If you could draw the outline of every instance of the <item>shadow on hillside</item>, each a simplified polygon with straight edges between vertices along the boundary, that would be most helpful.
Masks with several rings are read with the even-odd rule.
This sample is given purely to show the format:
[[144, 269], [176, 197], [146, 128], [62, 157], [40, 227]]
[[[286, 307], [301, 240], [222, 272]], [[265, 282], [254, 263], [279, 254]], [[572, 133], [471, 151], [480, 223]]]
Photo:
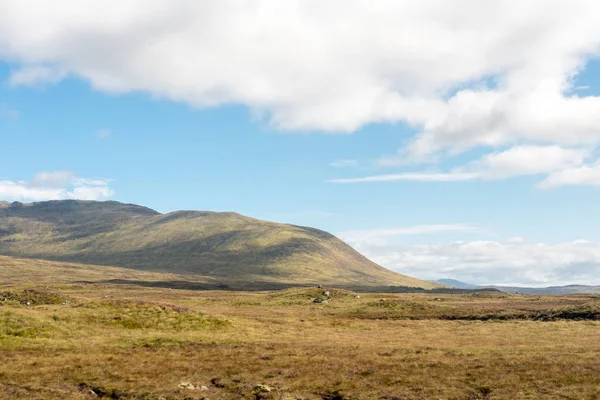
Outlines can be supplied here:
[[[306, 287], [315, 287], [317, 284], [303, 284], [285, 283], [263, 282], [259, 281], [249, 282], [218, 282], [213, 284], [200, 282], [186, 281], [149, 281], [118, 279], [110, 279], [112, 280], [90, 281], [79, 281], [76, 283], [95, 284], [101, 284], [132, 285], [145, 287], [164, 288], [183, 290], [219, 290], [242, 291], [267, 291]], [[496, 289], [477, 289], [473, 290], [463, 289], [438, 289], [426, 290], [422, 288], [415, 287], [393, 286], [371, 286], [349, 285], [330, 285], [324, 284], [328, 288], [336, 288], [354, 291], [364, 293], [421, 293], [444, 294], [461, 294], [483, 292], [501, 292]]]
[[184, 281], [149, 281], [118, 279], [110, 279], [112, 280], [90, 281], [78, 281], [78, 283], [97, 284], [135, 285], [136, 286], [160, 288], [166, 288], [184, 290], [222, 290], [245, 291], [259, 291], [278, 290], [296, 287], [309, 287], [313, 285], [288, 284], [284, 284], [268, 282], [229, 283], [208, 283]]

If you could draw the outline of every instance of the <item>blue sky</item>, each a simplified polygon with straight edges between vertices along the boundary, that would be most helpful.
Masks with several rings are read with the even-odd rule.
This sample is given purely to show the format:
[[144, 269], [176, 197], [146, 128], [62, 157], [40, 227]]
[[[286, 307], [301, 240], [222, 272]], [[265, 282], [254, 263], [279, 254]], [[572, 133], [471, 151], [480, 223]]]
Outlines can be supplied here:
[[[141, 17], [129, 11], [145, 6], [143, 2], [128, 1], [131, 9], [115, 7], [106, 27], [91, 7], [62, 1], [41, 20], [9, 0], [4, 28], [0, 28], [0, 197], [9, 200], [30, 201], [58, 198], [111, 199], [145, 205], [162, 212], [184, 209], [233, 211], [263, 219], [313, 226], [336, 233], [372, 259], [389, 268], [426, 279], [455, 278], [478, 283], [529, 284], [600, 283], [600, 241], [598, 201], [600, 178], [596, 147], [600, 139], [600, 31], [583, 2], [561, 16], [562, 2], [556, 1], [556, 14], [519, 11], [539, 32], [535, 36], [510, 17], [516, 11], [498, 2], [497, 29], [521, 35], [518, 46], [504, 37], [479, 43], [477, 36], [488, 32], [476, 22], [481, 13], [475, 5], [466, 22], [473, 24], [473, 38], [457, 31], [449, 17], [417, 12], [418, 18], [442, 28], [453, 54], [428, 43], [431, 35], [410, 27], [415, 43], [389, 43], [380, 39], [403, 34], [387, 17], [406, 13], [389, 2], [360, 25], [361, 1], [343, 17], [330, 10], [288, 10], [301, 33], [310, 24], [298, 15], [317, 15], [315, 43], [305, 34], [287, 38], [297, 45], [297, 53], [279, 45], [282, 27], [263, 23], [273, 4], [259, 1], [256, 10], [219, 10], [224, 25], [242, 18], [246, 25], [242, 33], [258, 37], [242, 46], [222, 31], [196, 31], [205, 10], [191, 2], [181, 6], [187, 12], [170, 17], [190, 19], [191, 31], [185, 31], [159, 11]], [[145, 49], [170, 38], [178, 35], [181, 51], [159, 47], [150, 55]], [[343, 18], [350, 28], [341, 36], [319, 25]], [[556, 44], [555, 31], [569, 33], [569, 40]], [[71, 20], [70, 10], [77, 7], [85, 22]], [[425, 2], [425, 7], [441, 7], [443, 3]], [[367, 32], [363, 44], [352, 39]], [[375, 43], [384, 47], [368, 54]], [[157, 0], [158, 10], [169, 5]], [[332, 46], [322, 53], [322, 42]]]

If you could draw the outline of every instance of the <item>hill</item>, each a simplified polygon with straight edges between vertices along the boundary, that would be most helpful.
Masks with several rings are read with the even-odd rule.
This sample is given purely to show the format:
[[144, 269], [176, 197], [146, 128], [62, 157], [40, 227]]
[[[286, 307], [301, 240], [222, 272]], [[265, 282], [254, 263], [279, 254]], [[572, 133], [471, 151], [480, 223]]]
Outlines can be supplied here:
[[477, 289], [480, 287], [479, 286], [472, 284], [466, 283], [458, 280], [452, 279], [440, 279], [435, 282], [455, 288], [462, 289]]
[[435, 282], [446, 285], [451, 287], [460, 289], [477, 290], [487, 289], [496, 290], [508, 293], [535, 294], [541, 295], [544, 294], [600, 294], [600, 286], [580, 285], [548, 286], [550, 287], [531, 287], [488, 285], [480, 286], [453, 279], [440, 279]]
[[535, 294], [541, 295], [544, 294], [600, 294], [600, 286], [580, 285], [566, 285], [564, 286], [554, 286], [537, 288], [533, 287], [496, 286], [488, 286], [491, 288], [495, 288], [508, 293]]
[[105, 202], [65, 200], [33, 203], [0, 203], [0, 255], [131, 268], [139, 270], [198, 275], [225, 282], [312, 284], [363, 286], [403, 286], [432, 288], [440, 285], [395, 273], [373, 263], [336, 237], [319, 229], [262, 221], [231, 212], [182, 211], [163, 214], [145, 207], [111, 201]]

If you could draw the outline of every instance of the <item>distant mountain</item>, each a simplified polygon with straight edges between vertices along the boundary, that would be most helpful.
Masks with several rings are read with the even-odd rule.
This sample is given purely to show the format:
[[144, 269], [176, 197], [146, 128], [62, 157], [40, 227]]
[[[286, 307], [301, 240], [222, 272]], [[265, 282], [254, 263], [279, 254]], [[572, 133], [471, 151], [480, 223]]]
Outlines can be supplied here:
[[441, 279], [436, 281], [437, 282], [454, 288], [463, 289], [495, 289], [509, 293], [536, 294], [600, 294], [600, 286], [573, 285], [555, 286], [541, 288], [525, 287], [490, 285], [481, 286], [467, 283], [453, 279]]
[[454, 288], [463, 289], [476, 289], [480, 288], [479, 286], [463, 282], [458, 280], [452, 279], [441, 279], [436, 281], [438, 283], [449, 286]]
[[568, 285], [564, 286], [554, 286], [541, 288], [523, 287], [499, 286], [486, 286], [486, 287], [499, 289], [504, 292], [512, 293], [533, 294], [600, 294], [600, 286], [574, 285]]
[[131, 268], [141, 270], [191, 274], [208, 277], [220, 281], [266, 283], [348, 285], [369, 286], [402, 286], [431, 288], [443, 286], [390, 271], [372, 262], [335, 236], [318, 229], [263, 221], [230, 212], [182, 211], [163, 214], [142, 206], [111, 201], [106, 202], [63, 200], [27, 204], [0, 202], [0, 255]]

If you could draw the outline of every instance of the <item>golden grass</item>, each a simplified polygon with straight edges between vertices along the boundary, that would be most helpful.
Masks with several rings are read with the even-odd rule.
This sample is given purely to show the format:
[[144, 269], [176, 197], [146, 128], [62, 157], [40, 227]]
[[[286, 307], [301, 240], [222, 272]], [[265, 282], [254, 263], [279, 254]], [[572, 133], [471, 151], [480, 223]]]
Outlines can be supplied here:
[[[534, 296], [498, 294], [458, 295], [402, 294], [359, 294], [337, 289], [331, 290], [332, 302], [314, 305], [311, 299], [322, 296], [323, 289], [292, 289], [276, 292], [188, 291], [125, 285], [89, 284], [74, 283], [97, 272], [80, 270], [70, 276], [53, 264], [46, 273], [32, 277], [0, 273], [0, 399], [91, 399], [100, 397], [118, 399], [358, 399], [596, 399], [600, 397], [600, 321], [589, 319], [573, 320], [577, 315], [555, 313], [561, 310], [597, 309], [600, 296]], [[560, 316], [551, 321], [536, 320], [540, 316]], [[119, 269], [108, 270], [107, 275], [122, 273]], [[582, 314], [580, 318], [595, 318], [595, 314]], [[148, 274], [148, 280], [159, 276]]]

